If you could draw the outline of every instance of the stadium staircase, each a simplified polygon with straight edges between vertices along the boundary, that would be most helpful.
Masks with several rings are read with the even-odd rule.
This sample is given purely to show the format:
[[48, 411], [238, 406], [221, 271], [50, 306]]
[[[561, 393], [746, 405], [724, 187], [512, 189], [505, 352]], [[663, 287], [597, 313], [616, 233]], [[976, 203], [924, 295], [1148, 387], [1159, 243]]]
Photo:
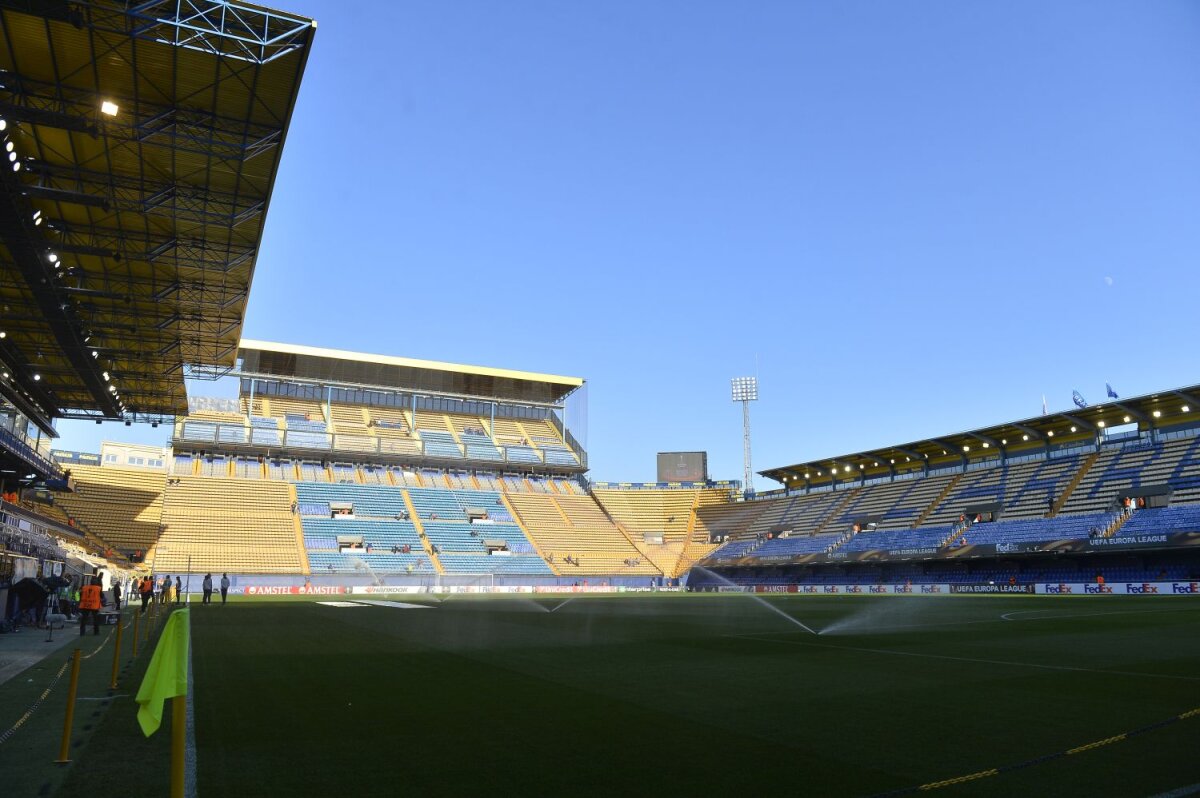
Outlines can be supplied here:
[[426, 554], [433, 565], [437, 574], [444, 575], [445, 569], [438, 556], [433, 550], [431, 542], [426, 533], [422, 522], [407, 489], [402, 491], [403, 501]]
[[963, 478], [966, 474], [960, 473], [950, 480], [934, 500], [925, 509], [918, 518], [912, 525], [914, 529], [924, 524], [927, 518], [941, 505]]
[[1079, 486], [1092, 467], [1100, 457], [1100, 451], [1092, 453], [1089, 457], [1084, 460], [1076, 474], [1064, 489], [1057, 499], [1050, 512], [1048, 517], [1055, 518], [1070, 498], [1075, 489]]
[[1132, 518], [1133, 514], [1128, 512], [1121, 512], [1115, 517], [1105, 530], [1102, 536], [1104, 538], [1111, 538], [1117, 535], [1122, 528]]
[[971, 524], [970, 520], [968, 519], [955, 523], [950, 534], [944, 539], [940, 546], [944, 548], [952, 546], [965, 535]]
[[857, 497], [862, 488], [854, 488], [846, 491], [846, 494], [840, 502], [828, 513], [822, 518], [812, 532], [814, 535], [822, 533], [825, 529], [834, 519], [839, 518], [845, 510]]
[[507, 495], [501, 492], [500, 497], [503, 505], [530, 543], [537, 555], [543, 560], [554, 575], [561, 575], [555, 563], [550, 561], [536, 539], [518, 513]]
[[295, 484], [289, 484], [291, 506], [294, 510], [293, 514], [293, 526], [301, 561], [302, 575], [311, 575], [311, 566], [304, 537], [303, 527], [299, 510], [297, 491]]
[[705, 555], [691, 556], [695, 545], [695, 531], [697, 524], [697, 512], [701, 503], [702, 491], [697, 491], [695, 495], [689, 515], [684, 543], [675, 567], [674, 572], [668, 575], [678, 577], [687, 572], [700, 557]]

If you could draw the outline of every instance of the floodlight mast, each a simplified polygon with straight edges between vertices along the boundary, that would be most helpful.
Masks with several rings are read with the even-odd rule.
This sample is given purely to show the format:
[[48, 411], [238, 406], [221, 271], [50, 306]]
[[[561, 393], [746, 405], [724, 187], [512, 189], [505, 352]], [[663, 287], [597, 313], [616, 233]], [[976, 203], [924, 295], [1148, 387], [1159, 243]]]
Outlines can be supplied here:
[[754, 493], [753, 480], [753, 473], [751, 461], [751, 437], [749, 403], [758, 399], [757, 377], [738, 377], [732, 379], [732, 401], [741, 402], [743, 407], [743, 436], [744, 458], [744, 474], [743, 489], [744, 495], [750, 495]]

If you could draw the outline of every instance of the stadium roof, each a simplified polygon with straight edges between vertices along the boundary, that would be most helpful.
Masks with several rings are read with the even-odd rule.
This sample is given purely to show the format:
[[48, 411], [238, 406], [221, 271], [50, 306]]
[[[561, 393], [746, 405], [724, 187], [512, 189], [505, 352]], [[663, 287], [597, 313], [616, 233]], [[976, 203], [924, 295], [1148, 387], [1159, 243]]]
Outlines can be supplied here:
[[1015, 457], [1061, 447], [1090, 443], [1104, 431], [1135, 424], [1141, 429], [1170, 427], [1191, 423], [1200, 423], [1200, 385], [1130, 398], [1120, 398], [1089, 406], [903, 444], [804, 462], [758, 472], [789, 487], [829, 485], [921, 470], [994, 459], [1002, 455]]
[[314, 21], [245, 3], [208, 0], [0, 0], [0, 115], [7, 127], [0, 135], [12, 148], [0, 168], [0, 301], [3, 305], [0, 392], [46, 430], [52, 417], [149, 417], [187, 413], [184, 364], [233, 365], [274, 179], [315, 29]]
[[406, 391], [501, 399], [521, 402], [556, 403], [585, 383], [581, 378], [512, 370], [370, 354], [296, 345], [243, 340], [240, 349], [243, 373], [348, 385], [402, 389]]

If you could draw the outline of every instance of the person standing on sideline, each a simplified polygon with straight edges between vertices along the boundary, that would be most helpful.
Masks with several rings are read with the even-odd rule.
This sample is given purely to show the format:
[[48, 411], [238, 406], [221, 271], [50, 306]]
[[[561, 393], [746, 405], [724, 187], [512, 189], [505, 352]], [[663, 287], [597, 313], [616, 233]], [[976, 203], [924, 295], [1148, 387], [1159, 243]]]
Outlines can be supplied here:
[[220, 583], [220, 587], [223, 606], [227, 600], [227, 593], [230, 585], [230, 581], [227, 574], [223, 573]]
[[207, 573], [202, 582], [203, 594], [202, 604], [210, 604], [213, 590], [212, 573]]
[[91, 616], [94, 635], [99, 635], [99, 613], [101, 606], [101, 581], [99, 576], [93, 576], [90, 583], [81, 588], [80, 611], [80, 636], [84, 636], [86, 629], [88, 616]]
[[112, 583], [112, 589], [111, 587], [115, 608], [119, 614], [121, 610], [121, 598], [122, 592], [120, 582], [114, 579]]
[[154, 582], [151, 576], [143, 577], [140, 587], [140, 594], [142, 602], [142, 614], [146, 613], [148, 606], [153, 597]]
[[182, 585], [181, 576], [177, 575], [175, 579], [175, 591], [174, 595], [175, 603], [178, 604], [182, 602]]

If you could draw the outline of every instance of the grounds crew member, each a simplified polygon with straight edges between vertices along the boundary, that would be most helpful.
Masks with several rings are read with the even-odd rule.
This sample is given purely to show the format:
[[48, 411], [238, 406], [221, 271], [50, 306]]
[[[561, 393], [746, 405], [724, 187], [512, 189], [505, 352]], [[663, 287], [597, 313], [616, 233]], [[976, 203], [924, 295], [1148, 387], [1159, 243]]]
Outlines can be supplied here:
[[147, 576], [142, 581], [140, 591], [142, 602], [142, 611], [143, 615], [147, 611], [148, 605], [152, 599], [154, 587], [154, 581], [152, 577]]
[[227, 600], [227, 593], [230, 585], [230, 581], [227, 574], [223, 574], [220, 584], [222, 602], [223, 606]]
[[207, 604], [211, 603], [213, 588], [212, 573], [207, 573], [202, 582], [203, 594], [202, 603]]
[[81, 588], [80, 609], [80, 637], [85, 634], [87, 619], [90, 613], [95, 636], [99, 634], [99, 613], [101, 606], [101, 580], [98, 575], [94, 575], [89, 583]]

